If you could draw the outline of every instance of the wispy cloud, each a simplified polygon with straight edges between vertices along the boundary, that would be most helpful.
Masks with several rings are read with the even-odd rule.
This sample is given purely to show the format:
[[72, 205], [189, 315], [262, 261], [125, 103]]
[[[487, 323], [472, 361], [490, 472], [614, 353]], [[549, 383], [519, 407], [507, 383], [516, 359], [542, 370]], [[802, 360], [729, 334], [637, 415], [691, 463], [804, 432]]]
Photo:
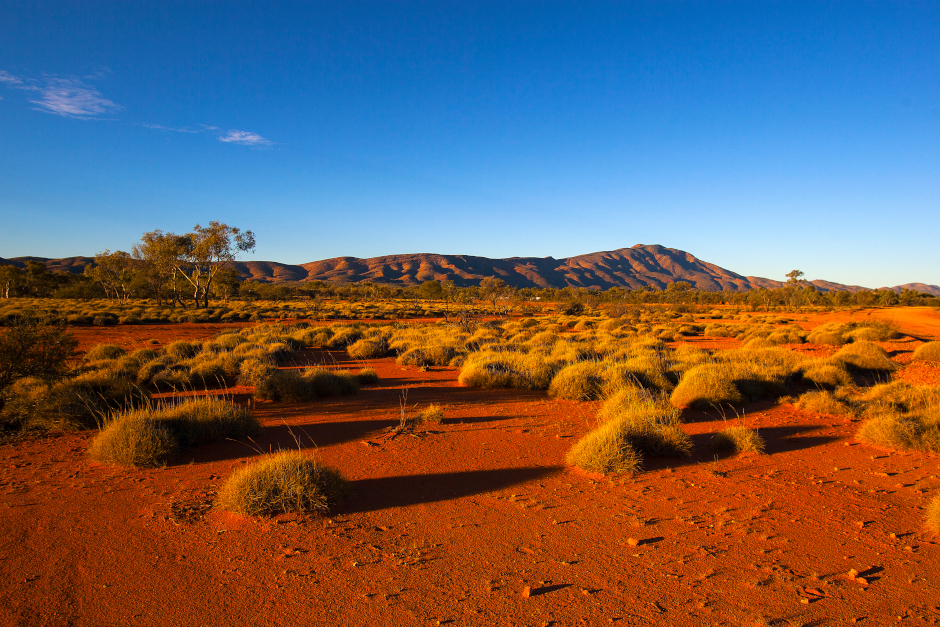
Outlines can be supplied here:
[[[106, 68], [100, 68], [84, 76], [43, 75], [38, 77], [28, 76], [18, 76], [0, 69], [0, 86], [29, 93], [28, 101], [34, 105], [35, 110], [75, 119], [103, 119], [113, 116], [124, 108], [107, 98], [89, 82], [107, 77], [111, 72]], [[275, 145], [272, 141], [256, 133], [234, 129], [224, 130], [219, 127], [202, 124], [197, 127], [175, 127], [149, 123], [134, 123], [151, 130], [195, 134], [213, 134], [220, 142], [258, 148]]]
[[201, 131], [187, 128], [166, 127], [162, 125], [145, 123], [141, 123], [141, 127], [142, 126], [149, 129], [156, 130], [168, 131], [184, 133], [198, 133]]
[[241, 145], [254, 146], [265, 146], [272, 145], [273, 142], [255, 133], [237, 130], [230, 130], [218, 136], [219, 141], [227, 143], [233, 143]]
[[68, 78], [47, 78], [39, 91], [40, 98], [29, 101], [37, 105], [37, 109], [43, 111], [66, 117], [83, 118], [95, 118], [112, 114], [123, 108], [104, 97], [98, 90], [83, 83], [80, 79]]
[[79, 77], [45, 76], [39, 78], [19, 77], [0, 69], [0, 83], [9, 87], [34, 93], [34, 99], [29, 100], [37, 110], [66, 117], [85, 119], [92, 119], [113, 114], [121, 110], [121, 106], [106, 98], [96, 89]]

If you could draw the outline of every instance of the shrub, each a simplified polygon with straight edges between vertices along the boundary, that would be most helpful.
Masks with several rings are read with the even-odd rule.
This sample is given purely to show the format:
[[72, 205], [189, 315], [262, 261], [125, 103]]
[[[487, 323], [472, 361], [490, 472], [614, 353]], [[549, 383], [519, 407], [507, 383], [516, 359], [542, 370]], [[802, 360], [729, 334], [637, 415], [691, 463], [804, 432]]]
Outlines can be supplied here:
[[456, 348], [449, 346], [439, 346], [426, 346], [411, 348], [397, 358], [396, 362], [402, 365], [421, 367], [424, 366], [447, 366], [456, 354]]
[[361, 385], [368, 385], [375, 384], [379, 379], [377, 372], [371, 368], [363, 368], [356, 375], [357, 379]]
[[912, 359], [916, 361], [940, 362], [940, 341], [932, 341], [918, 346], [913, 353]]
[[940, 495], [935, 495], [929, 502], [926, 508], [925, 515], [925, 523], [927, 528], [931, 531], [937, 534], [940, 534]]
[[742, 453], [746, 452], [763, 453], [765, 446], [764, 440], [760, 436], [756, 430], [748, 428], [742, 425], [738, 425], [724, 429], [715, 435], [712, 442], [715, 449], [721, 451], [731, 451], [735, 453]]
[[244, 408], [231, 402], [211, 397], [203, 397], [157, 408], [153, 405], [116, 414], [93, 440], [89, 453], [93, 459], [105, 463], [143, 467], [151, 467], [165, 464], [173, 454], [186, 448], [226, 439], [257, 435], [260, 430], [260, 423]]
[[604, 364], [589, 361], [569, 365], [563, 368], [554, 376], [548, 389], [548, 397], [582, 401], [596, 400], [601, 397], [605, 381], [604, 372]]
[[869, 341], [859, 341], [852, 344], [845, 346], [833, 355], [833, 360], [841, 362], [849, 368], [861, 371], [894, 371], [897, 366], [888, 357], [884, 349]]
[[0, 392], [19, 378], [28, 377], [36, 377], [48, 380], [56, 380], [68, 374], [72, 370], [69, 361], [74, 357], [77, 342], [65, 327], [35, 316], [16, 315], [7, 321], [7, 327], [0, 332]]
[[802, 370], [802, 376], [804, 380], [817, 386], [823, 388], [834, 389], [838, 387], [854, 385], [854, 381], [852, 377], [845, 367], [842, 362], [829, 362], [821, 361], [819, 362], [813, 362]]
[[107, 372], [91, 372], [51, 385], [42, 397], [34, 405], [28, 419], [30, 426], [70, 430], [95, 428], [106, 422], [111, 413], [145, 405], [149, 400], [149, 395], [143, 390], [129, 381], [114, 376]]
[[838, 346], [845, 345], [847, 341], [843, 334], [847, 327], [838, 323], [827, 323], [812, 330], [807, 336], [806, 341], [813, 344], [824, 344]]
[[266, 455], [259, 461], [238, 470], [223, 485], [219, 494], [219, 504], [225, 509], [244, 515], [259, 515], [292, 512], [325, 512], [339, 500], [346, 491], [345, 482], [339, 473], [318, 463], [312, 458], [299, 451], [282, 451], [277, 453]]
[[330, 339], [327, 345], [330, 348], [344, 348], [358, 341], [362, 336], [361, 330], [355, 327], [345, 326], [335, 331], [333, 335]]
[[112, 360], [124, 356], [126, 352], [123, 348], [113, 344], [98, 344], [89, 349], [84, 356], [85, 360], [89, 362], [103, 360]]

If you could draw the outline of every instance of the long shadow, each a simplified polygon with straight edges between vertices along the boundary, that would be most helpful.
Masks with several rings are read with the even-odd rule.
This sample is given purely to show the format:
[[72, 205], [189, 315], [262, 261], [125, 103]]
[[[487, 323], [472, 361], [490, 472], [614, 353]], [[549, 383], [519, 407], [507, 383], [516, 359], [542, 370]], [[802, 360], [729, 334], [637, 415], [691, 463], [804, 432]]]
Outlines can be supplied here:
[[260, 436], [250, 441], [228, 441], [210, 444], [183, 451], [172, 460], [174, 465], [189, 463], [207, 463], [240, 458], [255, 453], [275, 451], [282, 449], [311, 448], [326, 446], [362, 439], [372, 433], [394, 426], [397, 422], [393, 420], [362, 420], [358, 421], [323, 422], [286, 425], [267, 425]]
[[562, 471], [562, 466], [523, 467], [489, 470], [479, 470], [432, 474], [413, 475], [363, 479], [350, 482], [350, 496], [341, 510], [348, 513], [359, 513], [426, 503], [445, 501], [502, 489], [518, 484], [546, 477]]
[[482, 416], [480, 417], [472, 417], [446, 418], [442, 420], [442, 424], [482, 424], [524, 418], [527, 416]]
[[[758, 429], [758, 433], [765, 441], [765, 453], [769, 455], [805, 449], [823, 445], [841, 439], [834, 436], [813, 436], [793, 437], [803, 433], [815, 431], [819, 427], [811, 426], [782, 426], [780, 427], [763, 427]], [[726, 458], [735, 456], [734, 451], [716, 450], [713, 441], [714, 433], [700, 433], [690, 435], [693, 445], [692, 457], [685, 458], [676, 458], [643, 456], [643, 470], [653, 471], [680, 467], [710, 461], [716, 458]]]

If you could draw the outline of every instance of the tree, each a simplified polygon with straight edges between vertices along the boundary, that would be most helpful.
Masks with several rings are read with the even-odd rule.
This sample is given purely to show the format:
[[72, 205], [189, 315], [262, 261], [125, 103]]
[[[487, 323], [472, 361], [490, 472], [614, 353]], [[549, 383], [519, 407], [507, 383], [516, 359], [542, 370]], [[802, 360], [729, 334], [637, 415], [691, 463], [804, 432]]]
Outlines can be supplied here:
[[805, 282], [803, 279], [805, 273], [800, 270], [795, 269], [790, 272], [786, 274], [788, 284], [796, 286], [797, 285], [801, 285]]
[[430, 280], [423, 282], [419, 288], [419, 292], [422, 297], [427, 300], [432, 300], [440, 298], [444, 295], [444, 291], [440, 283], [435, 280]]
[[116, 251], [112, 253], [107, 249], [95, 256], [95, 263], [85, 267], [84, 274], [96, 281], [102, 286], [108, 298], [112, 298], [126, 302], [130, 294], [130, 286], [136, 275], [137, 264], [130, 254], [123, 251]]
[[24, 282], [23, 273], [15, 266], [10, 264], [0, 265], [0, 295], [5, 299], [9, 299], [11, 290], [15, 293]]
[[186, 240], [181, 259], [183, 263], [177, 263], [177, 269], [190, 284], [193, 289], [194, 302], [208, 308], [209, 296], [213, 281], [220, 270], [232, 264], [239, 253], [253, 251], [256, 245], [254, 235], [250, 230], [242, 232], [239, 228], [226, 225], [217, 221], [211, 221], [208, 227], [201, 227], [198, 223], [192, 232], [185, 235]]
[[502, 279], [491, 277], [487, 277], [482, 279], [479, 285], [481, 293], [485, 299], [490, 301], [495, 309], [496, 304], [499, 299], [506, 291], [507, 285]]
[[140, 262], [139, 269], [152, 296], [160, 302], [165, 301], [185, 307], [180, 295], [178, 266], [184, 263], [181, 258], [188, 243], [187, 238], [158, 230], [142, 234], [141, 241], [132, 248], [132, 255]]

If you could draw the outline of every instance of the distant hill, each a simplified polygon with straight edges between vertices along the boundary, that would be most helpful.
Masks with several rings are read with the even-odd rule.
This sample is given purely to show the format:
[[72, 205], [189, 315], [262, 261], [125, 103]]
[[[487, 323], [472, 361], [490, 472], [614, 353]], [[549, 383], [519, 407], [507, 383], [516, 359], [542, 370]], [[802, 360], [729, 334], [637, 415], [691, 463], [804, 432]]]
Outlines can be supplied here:
[[[269, 283], [313, 281], [336, 283], [353, 283], [365, 281], [403, 286], [419, 284], [427, 280], [451, 280], [463, 287], [477, 284], [485, 277], [498, 277], [514, 287], [580, 287], [602, 289], [617, 287], [632, 289], [649, 286], [661, 289], [676, 281], [686, 281], [698, 289], [710, 291], [730, 290], [741, 291], [762, 288], [780, 288], [784, 282], [758, 277], [741, 275], [701, 260], [686, 252], [657, 245], [637, 245], [632, 247], [559, 259], [550, 257], [493, 259], [475, 256], [422, 253], [384, 256], [371, 258], [340, 257], [296, 265], [267, 261], [239, 261], [234, 266], [244, 278]], [[0, 261], [24, 267], [26, 260], [44, 261], [51, 271], [81, 272], [94, 259], [87, 257], [48, 259], [33, 257], [22, 257]], [[863, 291], [866, 287], [813, 280], [812, 284], [822, 291]], [[899, 292], [905, 288], [940, 295], [940, 287], [915, 283], [889, 288]]]

